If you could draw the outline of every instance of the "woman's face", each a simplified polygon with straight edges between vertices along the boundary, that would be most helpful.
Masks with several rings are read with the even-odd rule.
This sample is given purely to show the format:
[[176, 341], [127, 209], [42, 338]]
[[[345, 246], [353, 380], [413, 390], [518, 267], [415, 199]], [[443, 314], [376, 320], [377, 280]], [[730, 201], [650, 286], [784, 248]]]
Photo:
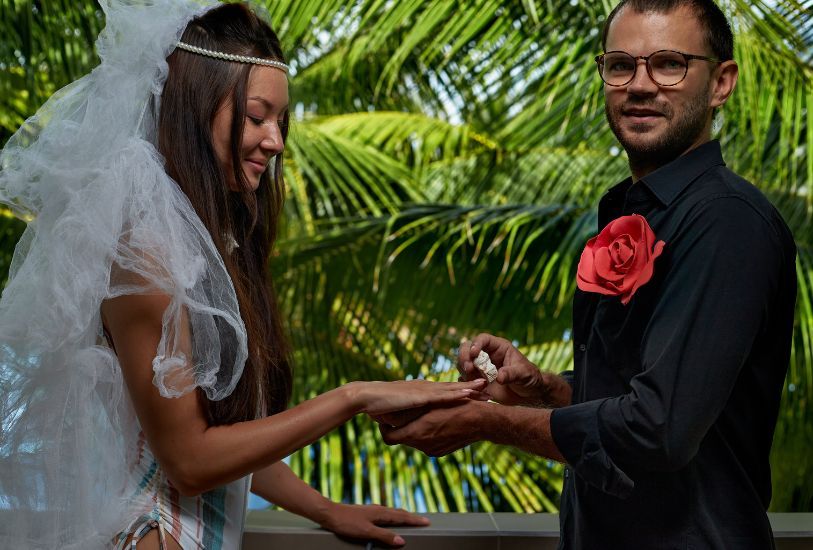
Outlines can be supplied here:
[[[288, 108], [288, 90], [286, 74], [281, 70], [271, 67], [256, 65], [250, 71], [246, 94], [247, 102], [245, 108], [246, 116], [239, 162], [246, 180], [252, 192], [258, 188], [261, 175], [266, 170], [271, 159], [283, 151], [284, 147], [281, 125]], [[235, 181], [231, 151], [231, 128], [233, 113], [233, 101], [230, 96], [218, 110], [212, 122], [213, 147], [218, 160], [224, 172], [229, 190], [240, 191], [239, 183]]]

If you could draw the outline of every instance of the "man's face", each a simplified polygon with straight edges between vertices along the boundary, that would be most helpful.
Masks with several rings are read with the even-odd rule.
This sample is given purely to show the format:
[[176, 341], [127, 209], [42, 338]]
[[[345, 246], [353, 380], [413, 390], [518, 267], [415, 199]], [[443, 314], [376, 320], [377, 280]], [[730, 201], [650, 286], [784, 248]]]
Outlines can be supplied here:
[[[617, 87], [605, 85], [605, 111], [612, 130], [628, 154], [631, 165], [655, 167], [661, 166], [709, 139], [711, 122], [710, 91], [711, 72], [716, 65], [700, 60], [689, 61], [686, 78], [677, 85], [669, 87], [659, 86], [649, 78], [644, 62], [640, 59], [633, 81], [625, 86]], [[624, 51], [634, 56], [648, 56], [657, 50], [673, 50], [689, 54], [712, 56], [707, 45], [700, 25], [692, 11], [684, 6], [667, 13], [640, 13], [627, 8], [622, 9], [612, 22], [607, 34], [606, 51]]]

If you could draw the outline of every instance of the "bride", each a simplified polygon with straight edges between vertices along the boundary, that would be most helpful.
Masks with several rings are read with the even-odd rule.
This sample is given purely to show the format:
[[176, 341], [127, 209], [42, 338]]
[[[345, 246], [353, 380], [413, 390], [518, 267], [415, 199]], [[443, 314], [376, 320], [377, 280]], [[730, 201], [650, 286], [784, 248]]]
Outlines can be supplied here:
[[482, 381], [448, 384], [425, 382], [352, 382], [290, 408], [292, 369], [279, 311], [267, 270], [283, 199], [282, 156], [289, 121], [287, 69], [277, 37], [268, 25], [242, 4], [203, 6], [191, 0], [105, 0], [106, 27], [96, 43], [101, 62], [93, 72], [55, 94], [10, 140], [0, 156], [0, 201], [31, 222], [16, 250], [9, 283], [0, 300], [0, 518], [0, 545], [4, 548], [239, 548], [248, 489], [341, 535], [402, 545], [405, 541], [380, 525], [425, 525], [427, 521], [406, 512], [377, 506], [351, 506], [330, 502], [295, 476], [281, 460], [359, 413], [378, 415], [425, 405], [481, 397]]

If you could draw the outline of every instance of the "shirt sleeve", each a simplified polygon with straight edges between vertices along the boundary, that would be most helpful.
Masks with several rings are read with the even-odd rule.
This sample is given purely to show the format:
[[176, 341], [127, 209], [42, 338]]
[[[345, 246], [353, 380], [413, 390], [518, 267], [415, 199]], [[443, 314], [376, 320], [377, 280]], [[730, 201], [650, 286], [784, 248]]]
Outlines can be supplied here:
[[565, 380], [569, 386], [573, 389], [574, 381], [574, 372], [571, 370], [568, 371], [560, 372], [559, 376]]
[[741, 369], [764, 322], [778, 290], [783, 271], [792, 259], [787, 258], [788, 247], [771, 224], [742, 199], [728, 196], [711, 199], [701, 206], [682, 234], [674, 238], [670, 271], [666, 276], [641, 344], [641, 373], [631, 379], [629, 393], [616, 397], [586, 402], [554, 410], [551, 417], [551, 433], [554, 441], [575, 472], [591, 485], [622, 498], [629, 496], [635, 483], [619, 465], [653, 471], [673, 471], [682, 468], [695, 456], [702, 440], [725, 406]]

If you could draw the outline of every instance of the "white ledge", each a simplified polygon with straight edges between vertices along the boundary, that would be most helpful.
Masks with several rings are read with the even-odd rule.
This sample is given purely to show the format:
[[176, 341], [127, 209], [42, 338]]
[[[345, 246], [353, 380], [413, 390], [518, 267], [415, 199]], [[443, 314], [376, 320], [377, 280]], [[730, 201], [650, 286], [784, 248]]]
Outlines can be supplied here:
[[[404, 538], [408, 547], [424, 550], [526, 550], [531, 547], [537, 550], [556, 550], [559, 537], [558, 514], [473, 513], [469, 514], [447, 513], [425, 514], [433, 522], [430, 526], [422, 528], [392, 528]], [[347, 550], [363, 548], [383, 548], [378, 545], [371, 545], [363, 541], [346, 541], [320, 528], [315, 523], [284, 511], [250, 511], [247, 518], [242, 550], [265, 550], [269, 548], [280, 548], [302, 550]], [[775, 534], [776, 550], [813, 550], [813, 513], [788, 513], [784, 514], [768, 514]]]

